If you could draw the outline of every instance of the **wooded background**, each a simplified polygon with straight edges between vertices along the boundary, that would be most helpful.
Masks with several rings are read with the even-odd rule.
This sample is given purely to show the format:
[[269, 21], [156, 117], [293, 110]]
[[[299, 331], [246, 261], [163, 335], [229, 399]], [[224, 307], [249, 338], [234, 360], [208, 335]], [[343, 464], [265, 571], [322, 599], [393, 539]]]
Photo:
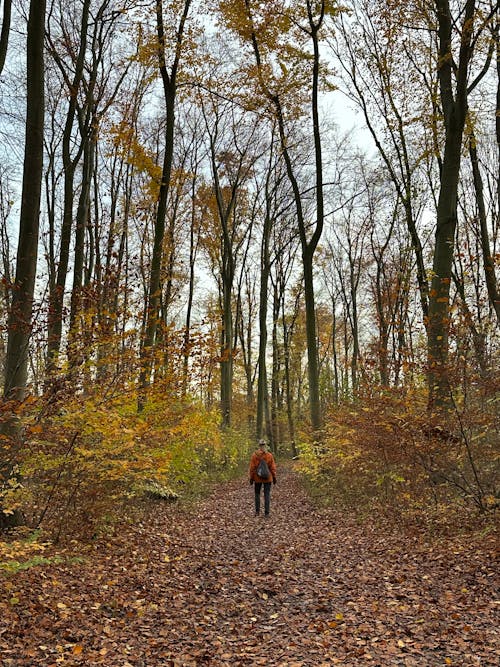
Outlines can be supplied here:
[[0, 52], [1, 94], [0, 245], [1, 250], [0, 359], [4, 380], [1, 463], [3, 523], [55, 521], [60, 532], [70, 518], [90, 520], [105, 499], [138, 483], [158, 484], [164, 492], [217, 475], [230, 474], [246, 457], [252, 440], [265, 435], [277, 453], [298, 456], [319, 493], [417, 503], [422, 499], [464, 498], [483, 512], [496, 506], [498, 456], [500, 59], [498, 2], [491, 0], [356, 0], [340, 4], [329, 0], [120, 0], [4, 0]]

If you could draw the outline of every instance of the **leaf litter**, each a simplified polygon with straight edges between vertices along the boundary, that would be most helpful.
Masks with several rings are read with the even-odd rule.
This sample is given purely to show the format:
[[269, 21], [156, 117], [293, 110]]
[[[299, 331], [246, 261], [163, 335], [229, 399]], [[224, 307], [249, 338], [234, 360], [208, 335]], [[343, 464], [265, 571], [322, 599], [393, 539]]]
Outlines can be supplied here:
[[59, 562], [0, 576], [0, 664], [5, 667], [77, 665], [103, 665], [121, 667], [164, 667], [274, 665], [278, 667], [320, 667], [330, 665], [424, 667], [438, 665], [500, 665], [498, 570], [498, 548], [495, 534], [428, 540], [422, 534], [379, 523], [360, 522], [351, 513], [313, 507], [292, 470], [282, 467], [279, 483], [273, 490], [271, 519], [253, 516], [253, 491], [243, 479], [221, 484], [209, 498], [191, 507], [154, 505], [148, 518], [95, 545], [82, 562]]

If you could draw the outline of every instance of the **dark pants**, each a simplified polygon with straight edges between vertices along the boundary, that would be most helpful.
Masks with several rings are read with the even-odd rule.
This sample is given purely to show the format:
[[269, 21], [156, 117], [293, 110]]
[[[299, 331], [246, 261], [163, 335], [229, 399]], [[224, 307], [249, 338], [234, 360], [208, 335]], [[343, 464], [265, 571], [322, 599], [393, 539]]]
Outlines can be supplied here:
[[269, 515], [270, 509], [271, 482], [263, 482], [265, 483], [258, 482], [254, 482], [255, 494], [255, 510], [257, 514], [260, 512], [260, 497], [261, 487], [264, 486], [264, 503], [265, 515]]

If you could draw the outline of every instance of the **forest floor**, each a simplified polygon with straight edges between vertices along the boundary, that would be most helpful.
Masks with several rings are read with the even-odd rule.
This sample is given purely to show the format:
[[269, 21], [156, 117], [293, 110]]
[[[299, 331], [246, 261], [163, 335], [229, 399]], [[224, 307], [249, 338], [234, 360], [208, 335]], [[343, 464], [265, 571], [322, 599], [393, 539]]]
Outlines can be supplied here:
[[103, 665], [114, 667], [252, 666], [319, 667], [328, 665], [377, 666], [500, 665], [500, 640], [497, 536], [493, 531], [430, 539], [417, 529], [412, 531], [382, 522], [362, 522], [350, 513], [314, 508], [291, 468], [282, 468], [277, 487], [273, 488], [270, 519], [253, 516], [253, 488], [242, 478], [219, 486], [211, 496], [191, 506], [158, 504], [148, 519], [94, 545], [81, 562], [69, 559], [0, 577], [0, 666], [7, 667], [74, 665]]

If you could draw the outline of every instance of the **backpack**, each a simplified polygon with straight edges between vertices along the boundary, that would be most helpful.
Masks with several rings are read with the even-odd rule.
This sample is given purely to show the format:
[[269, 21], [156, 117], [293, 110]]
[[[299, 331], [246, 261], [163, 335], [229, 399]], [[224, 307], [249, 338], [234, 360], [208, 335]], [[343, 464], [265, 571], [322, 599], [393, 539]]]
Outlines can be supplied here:
[[261, 458], [258, 466], [256, 470], [256, 472], [257, 476], [264, 479], [268, 479], [270, 475], [270, 472], [269, 467], [265, 459]]

